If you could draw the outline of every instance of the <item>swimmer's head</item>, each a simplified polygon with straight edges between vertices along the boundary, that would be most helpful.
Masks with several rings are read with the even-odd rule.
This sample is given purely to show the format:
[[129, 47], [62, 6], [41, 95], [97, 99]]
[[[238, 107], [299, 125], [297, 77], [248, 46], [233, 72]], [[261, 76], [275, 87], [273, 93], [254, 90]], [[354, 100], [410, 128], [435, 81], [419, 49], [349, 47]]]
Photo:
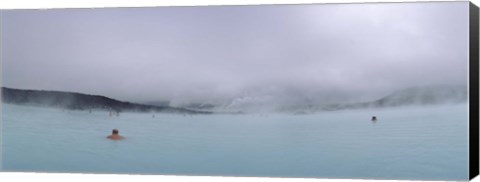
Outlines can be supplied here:
[[113, 129], [112, 132], [112, 134], [118, 134], [119, 132], [117, 129]]

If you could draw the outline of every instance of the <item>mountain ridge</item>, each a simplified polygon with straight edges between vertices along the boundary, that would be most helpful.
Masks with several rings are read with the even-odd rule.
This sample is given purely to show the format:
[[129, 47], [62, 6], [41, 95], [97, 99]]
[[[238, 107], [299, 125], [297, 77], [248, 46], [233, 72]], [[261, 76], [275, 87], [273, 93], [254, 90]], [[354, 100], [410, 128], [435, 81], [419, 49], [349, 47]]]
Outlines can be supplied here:
[[6, 87], [2, 87], [2, 102], [20, 105], [29, 105], [53, 107], [57, 107], [75, 110], [100, 109], [112, 110], [118, 112], [130, 111], [141, 112], [162, 112], [177, 113], [200, 114], [207, 114], [212, 113], [207, 111], [198, 111], [189, 109], [166, 106], [157, 106], [127, 102], [114, 99], [105, 96], [97, 95], [92, 95], [74, 92], [54, 91], [19, 89], [10, 88]]
[[428, 86], [423, 86], [411, 87], [404, 89], [396, 91], [390, 94], [375, 100], [367, 102], [362, 102], [350, 104], [335, 104], [327, 106], [326, 110], [356, 109], [367, 108], [397, 107], [400, 106], [423, 105], [431, 105], [440, 104], [457, 103], [466, 102], [468, 99], [468, 90], [466, 86], [437, 85], [432, 85]]
[[[242, 110], [227, 110], [223, 104], [217, 105], [210, 102], [202, 103], [191, 103], [186, 105], [175, 107], [170, 106], [168, 101], [146, 103], [142, 104], [120, 101], [105, 96], [97, 95], [91, 95], [74, 92], [31, 90], [14, 89], [5, 87], [2, 87], [2, 99], [4, 103], [23, 104], [29, 104], [42, 106], [59, 107], [70, 109], [82, 110], [87, 109], [106, 109], [119, 112], [126, 111], [153, 112], [170, 112], [195, 114], [216, 113], [248, 113], [248, 111]], [[282, 105], [277, 105], [274, 112], [283, 112], [299, 114], [306, 113], [313, 113], [323, 111], [331, 111], [351, 109], [378, 108], [418, 105], [444, 104], [466, 102], [468, 97], [468, 90], [466, 86], [450, 85], [434, 85], [432, 86], [425, 86], [411, 87], [393, 92], [387, 95], [371, 101], [351, 103], [340, 103], [326, 104], [306, 102], [302, 104]], [[258, 104], [253, 103], [251, 107], [256, 108]]]
[[[300, 104], [296, 103], [288, 103], [285, 105], [278, 105], [273, 107], [272, 111], [277, 112], [283, 112], [300, 114], [303, 113], [312, 113], [322, 111], [330, 111], [350, 109], [378, 108], [419, 105], [430, 105], [439, 104], [458, 103], [467, 101], [468, 95], [468, 90], [466, 86], [458, 85], [429, 85], [427, 86], [420, 86], [410, 87], [392, 92], [389, 94], [370, 101], [364, 101], [345, 103], [328, 103], [314, 102], [308, 99], [304, 99], [305, 101]], [[204, 103], [192, 103], [183, 105], [184, 108], [209, 111], [230, 109], [228, 107], [231, 103], [221, 103], [216, 105], [209, 102]], [[263, 103], [252, 103], [246, 108], [255, 107]], [[245, 112], [241, 108], [238, 110], [229, 110], [232, 112]], [[232, 102], [236, 99], [232, 99]]]

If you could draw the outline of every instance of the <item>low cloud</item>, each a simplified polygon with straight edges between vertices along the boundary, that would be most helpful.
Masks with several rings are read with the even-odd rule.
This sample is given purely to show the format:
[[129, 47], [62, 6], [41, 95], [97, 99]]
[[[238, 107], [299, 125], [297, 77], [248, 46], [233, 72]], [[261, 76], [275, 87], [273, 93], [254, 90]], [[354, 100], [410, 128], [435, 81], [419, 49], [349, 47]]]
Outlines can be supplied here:
[[177, 105], [192, 102], [228, 102], [239, 104], [255, 99], [265, 102], [301, 102], [308, 99], [318, 102], [365, 100], [382, 97], [394, 91], [414, 86], [441, 84], [466, 84], [468, 67], [468, 2], [441, 2], [435, 3], [396, 3], [261, 6], [179, 7], [86, 9], [36, 10], [2, 10], [3, 86], [18, 88], [71, 91], [103, 95], [126, 101], [141, 102], [168, 100]]

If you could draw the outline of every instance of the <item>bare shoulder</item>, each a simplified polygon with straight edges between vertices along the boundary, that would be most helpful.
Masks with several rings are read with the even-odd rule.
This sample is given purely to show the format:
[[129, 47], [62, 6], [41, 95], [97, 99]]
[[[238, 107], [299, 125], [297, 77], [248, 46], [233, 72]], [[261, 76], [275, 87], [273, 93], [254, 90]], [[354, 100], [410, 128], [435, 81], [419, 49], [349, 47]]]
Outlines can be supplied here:
[[112, 135], [105, 137], [112, 140], [121, 140], [126, 138], [122, 136], [115, 136]]

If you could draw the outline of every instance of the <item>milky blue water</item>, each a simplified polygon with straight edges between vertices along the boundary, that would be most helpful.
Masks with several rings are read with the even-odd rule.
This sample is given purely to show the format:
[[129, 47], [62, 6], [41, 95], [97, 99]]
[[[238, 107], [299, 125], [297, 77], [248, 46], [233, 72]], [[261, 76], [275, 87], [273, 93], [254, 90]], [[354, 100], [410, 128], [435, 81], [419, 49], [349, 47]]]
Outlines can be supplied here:
[[[295, 177], [334, 178], [391, 179], [447, 180], [468, 180], [468, 108], [466, 104], [436, 106], [325, 112], [311, 115], [293, 115], [281, 114], [259, 115], [199, 115], [187, 116], [171, 114], [157, 114], [152, 119], [152, 114], [138, 113], [123, 113], [118, 117], [110, 117], [106, 111], [64, 111], [60, 109], [23, 106], [4, 104], [2, 119], [2, 171], [70, 172], [196, 175]], [[105, 138], [116, 127], [126, 139], [121, 141], [112, 141]], [[369, 120], [373, 114], [380, 118], [376, 124]]]

